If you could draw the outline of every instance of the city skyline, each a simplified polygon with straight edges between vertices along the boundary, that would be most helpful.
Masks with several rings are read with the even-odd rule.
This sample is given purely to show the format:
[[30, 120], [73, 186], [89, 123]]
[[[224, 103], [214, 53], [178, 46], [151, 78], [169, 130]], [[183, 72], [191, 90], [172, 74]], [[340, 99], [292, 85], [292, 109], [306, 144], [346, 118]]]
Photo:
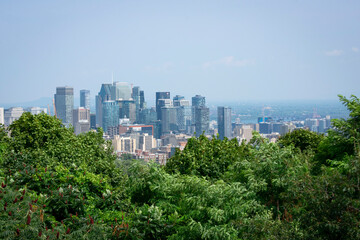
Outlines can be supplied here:
[[75, 91], [74, 98], [79, 98], [79, 90], [87, 89], [96, 94], [101, 83], [115, 81], [128, 82], [141, 87], [149, 96], [158, 91], [169, 91], [175, 94], [180, 93], [188, 99], [197, 94], [207, 96], [208, 101], [217, 101], [327, 99], [337, 99], [337, 94], [350, 95], [360, 95], [360, 34], [357, 24], [360, 20], [360, 1], [326, 1], [254, 1], [250, 2], [240, 1], [212, 1], [202, 2], [184, 1], [176, 3], [165, 1], [156, 1], [136, 3], [129, 1], [116, 1], [96, 2], [80, 1], [68, 3], [60, 1], [4, 1], [0, 3], [0, 31], [3, 36], [0, 41], [0, 83], [0, 104], [30, 101], [43, 97], [51, 97], [53, 89], [58, 86], [72, 86]]

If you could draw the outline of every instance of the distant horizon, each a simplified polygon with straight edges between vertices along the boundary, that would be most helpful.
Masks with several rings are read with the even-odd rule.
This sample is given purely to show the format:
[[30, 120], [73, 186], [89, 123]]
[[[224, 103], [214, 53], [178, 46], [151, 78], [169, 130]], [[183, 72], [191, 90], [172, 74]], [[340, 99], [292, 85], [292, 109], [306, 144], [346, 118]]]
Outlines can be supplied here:
[[89, 89], [93, 97], [99, 92], [102, 83], [116, 81], [132, 83], [145, 91], [145, 96], [151, 106], [156, 91], [168, 91], [190, 97], [199, 94], [205, 96], [209, 102], [257, 101], [324, 100], [336, 99], [338, 92], [349, 97], [351, 93], [360, 97], [360, 33], [359, 29], [360, 15], [360, 0], [330, 1], [325, 0], [311, 1], [264, 0], [254, 1], [235, 0], [223, 1], [212, 0], [204, 1], [184, 0], [180, 2], [160, 0], [146, 1], [65, 1], [19, 0], [15, 1], [0, 1], [0, 83], [0, 103], [17, 103], [33, 101], [34, 97], [52, 97], [57, 87], [66, 85], [74, 87], [76, 99], [80, 89]]

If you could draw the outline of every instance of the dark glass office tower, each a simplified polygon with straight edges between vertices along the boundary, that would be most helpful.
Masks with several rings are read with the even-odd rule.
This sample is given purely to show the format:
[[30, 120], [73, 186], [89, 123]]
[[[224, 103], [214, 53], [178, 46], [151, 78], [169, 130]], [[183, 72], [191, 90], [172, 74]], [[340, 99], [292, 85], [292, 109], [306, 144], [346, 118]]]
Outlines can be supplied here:
[[231, 108], [227, 107], [218, 107], [217, 111], [218, 115], [218, 130], [220, 139], [222, 139], [223, 141], [224, 137], [225, 137], [229, 139], [232, 137], [232, 133], [231, 116]]

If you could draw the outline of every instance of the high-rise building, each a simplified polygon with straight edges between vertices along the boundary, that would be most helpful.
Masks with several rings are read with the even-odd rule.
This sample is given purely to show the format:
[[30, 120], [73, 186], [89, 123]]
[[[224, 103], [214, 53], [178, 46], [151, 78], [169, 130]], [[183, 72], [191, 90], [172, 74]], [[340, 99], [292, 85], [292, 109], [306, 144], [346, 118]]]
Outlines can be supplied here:
[[78, 108], [73, 110], [73, 124], [74, 130], [76, 135], [87, 132], [90, 130], [90, 109], [84, 108], [85, 107], [80, 107]]
[[149, 124], [153, 121], [155, 121], [157, 120], [157, 116], [156, 111], [154, 108], [150, 108], [148, 109], [142, 109], [140, 112], [140, 118], [138, 122], [144, 124]]
[[4, 115], [4, 108], [0, 108], [0, 124], [4, 125], [5, 124]]
[[54, 96], [55, 100], [56, 114], [59, 119], [61, 119], [65, 126], [68, 126], [73, 123], [73, 118], [72, 113], [73, 115], [74, 101], [74, 94], [73, 89], [74, 88], [65, 86], [66, 87], [57, 87], [56, 89], [56, 93]]
[[177, 111], [177, 123], [179, 131], [187, 131], [191, 124], [192, 113], [192, 109], [190, 105], [190, 102], [191, 101], [182, 99], [183, 100], [179, 100], [177, 103], [178, 106], [176, 107]]
[[162, 135], [170, 133], [170, 131], [177, 131], [177, 125], [176, 110], [177, 109], [172, 106], [165, 106], [161, 108], [162, 115], [161, 120], [162, 131]]
[[195, 95], [197, 96], [192, 97], [192, 119], [193, 123], [191, 124], [195, 124], [195, 108], [198, 107], [204, 107], [206, 106], [205, 97], [204, 97], [200, 95]]
[[206, 103], [205, 101], [205, 97], [204, 97], [200, 95], [195, 95], [197, 96], [192, 97], [192, 106], [195, 107], [205, 107]]
[[196, 107], [195, 110], [195, 127], [196, 135], [197, 137], [204, 133], [205, 135], [208, 134], [209, 126], [209, 108], [205, 107]]
[[156, 92], [156, 105], [157, 119], [160, 120], [161, 120], [161, 115], [162, 115], [161, 111], [161, 107], [164, 107], [160, 105], [159, 102], [160, 99], [170, 99], [170, 92]]
[[231, 116], [231, 108], [227, 107], [218, 107], [217, 112], [218, 110], [218, 130], [220, 139], [222, 139], [222, 141], [225, 137], [229, 139], [232, 137], [232, 133]]
[[119, 125], [119, 106], [116, 101], [104, 101], [102, 104], [102, 125], [104, 132], [107, 132], [108, 127], [114, 127]]
[[90, 115], [90, 128], [93, 129], [97, 129], [96, 124], [96, 114], [92, 113]]
[[140, 91], [140, 109], [145, 109], [146, 108], [146, 104], [145, 100], [144, 91]]
[[134, 123], [136, 120], [136, 105], [134, 101], [132, 100], [118, 100], [116, 101], [119, 107], [119, 118], [129, 118], [131, 123]]
[[83, 107], [87, 109], [90, 109], [90, 90], [80, 90], [80, 107]]
[[23, 113], [24, 111], [22, 107], [12, 107], [10, 108], [5, 110], [4, 113], [4, 125], [7, 126], [11, 125], [14, 121], [19, 119]]
[[180, 101], [185, 99], [184, 96], [179, 95], [175, 95], [177, 96], [173, 97], [173, 104], [175, 107], [180, 106]]
[[113, 85], [111, 95], [112, 96], [112, 100], [130, 100], [132, 94], [132, 90], [130, 85], [128, 83], [124, 82], [114, 82]]
[[112, 84], [102, 84], [101, 88], [97, 96], [96, 97], [96, 123], [97, 127], [101, 127], [103, 126], [102, 122], [103, 116], [103, 109], [102, 111], [103, 102], [112, 100], [111, 91], [112, 93]]
[[259, 124], [259, 132], [262, 134], [271, 134], [273, 130], [272, 129], [272, 123], [266, 122], [262, 122], [260, 123]]
[[140, 117], [139, 115], [140, 113], [140, 87], [138, 86], [136, 86], [132, 88], [132, 98], [135, 104], [136, 110], [136, 121], [138, 121]]

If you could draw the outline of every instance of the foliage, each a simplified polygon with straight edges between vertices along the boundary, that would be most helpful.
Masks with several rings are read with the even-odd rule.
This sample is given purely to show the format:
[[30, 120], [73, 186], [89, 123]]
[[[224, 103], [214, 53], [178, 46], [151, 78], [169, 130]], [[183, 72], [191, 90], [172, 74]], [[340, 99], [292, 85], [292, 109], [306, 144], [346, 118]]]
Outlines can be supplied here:
[[172, 173], [178, 172], [182, 174], [193, 174], [199, 176], [205, 176], [211, 178], [218, 179], [225, 172], [229, 165], [246, 156], [250, 147], [244, 143], [239, 146], [239, 145], [236, 139], [228, 140], [226, 137], [223, 141], [218, 138], [214, 138], [210, 140], [203, 135], [198, 138], [194, 137], [188, 140], [187, 144], [184, 150], [182, 151], [177, 150], [174, 156], [168, 160], [165, 168], [167, 172]]
[[323, 135], [307, 130], [303, 129], [297, 129], [281, 137], [280, 138], [278, 142], [280, 145], [287, 146], [293, 145], [295, 148], [299, 148], [302, 151], [307, 150], [316, 151], [319, 145], [323, 138]]
[[296, 239], [360, 239], [360, 158], [359, 154], [360, 100], [354, 96], [349, 99], [339, 96], [350, 111], [349, 119], [333, 120], [334, 130], [328, 132], [328, 136], [322, 136], [303, 130], [296, 131], [281, 138], [279, 143], [272, 143], [255, 133], [249, 144], [240, 144], [235, 140], [208, 139], [204, 136], [191, 138], [183, 152], [178, 150], [165, 167], [136, 160], [119, 160], [112, 152], [111, 144], [102, 139], [102, 132], [91, 132], [75, 136], [71, 129], [65, 128], [58, 119], [43, 114], [37, 115], [25, 114], [10, 126], [10, 138], [5, 129], [0, 127], [0, 185], [0, 239], [7, 239]]

